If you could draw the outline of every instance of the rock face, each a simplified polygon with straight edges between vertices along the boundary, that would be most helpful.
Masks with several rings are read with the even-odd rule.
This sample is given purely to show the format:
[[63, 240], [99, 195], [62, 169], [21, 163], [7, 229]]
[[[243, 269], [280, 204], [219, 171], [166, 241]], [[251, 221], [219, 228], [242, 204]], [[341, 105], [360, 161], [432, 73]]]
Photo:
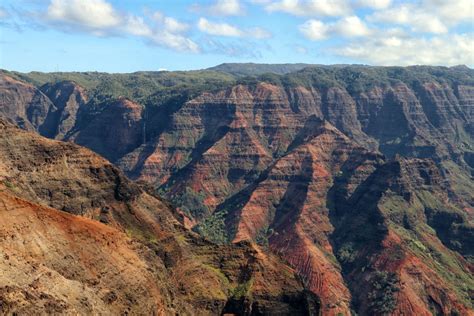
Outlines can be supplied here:
[[125, 98], [121, 98], [106, 107], [103, 111], [93, 117], [91, 121], [86, 127], [81, 129], [66, 139], [71, 140], [78, 144], [84, 145], [112, 161], [114, 161], [132, 150], [136, 148], [136, 144], [140, 144], [143, 138], [142, 106]]
[[[223, 89], [194, 93], [183, 91], [183, 97], [171, 98], [169, 102], [154, 104], [160, 96], [138, 101], [108, 97], [107, 91], [92, 90], [75, 95], [95, 95], [94, 99], [81, 98], [73, 126], [66, 133], [46, 134], [46, 130], [61, 130], [45, 123], [51, 112], [66, 108], [57, 91], [69, 91], [60, 83], [35, 87], [8, 77], [0, 90], [8, 96], [1, 113], [16, 124], [49, 137], [73, 141], [94, 150], [114, 163], [130, 177], [151, 184], [159, 194], [177, 206], [181, 221], [207, 238], [220, 244], [254, 241], [283, 257], [299, 274], [307, 288], [318, 296], [324, 315], [349, 315], [351, 310], [363, 315], [382, 314], [472, 314], [473, 272], [474, 162], [474, 72], [468, 67], [349, 67], [314, 67], [283, 75], [265, 75], [251, 79], [244, 79]], [[71, 192], [62, 193], [59, 178], [50, 191], [38, 191], [36, 182], [27, 182], [19, 171], [16, 179], [29, 183], [23, 197], [38, 203], [44, 199], [53, 207], [104, 221], [115, 227], [125, 227], [127, 210], [117, 207], [116, 216], [105, 216], [100, 208], [109, 204], [80, 199], [75, 196], [97, 196], [90, 186], [71, 183]], [[134, 191], [135, 185], [127, 184], [124, 192], [112, 180], [108, 192], [119, 192], [119, 196], [142, 196]], [[246, 306], [250, 308], [246, 300], [227, 300], [226, 307]], [[114, 178], [116, 169], [111, 167], [99, 175]], [[97, 177], [86, 173], [85, 179]]]
[[233, 245], [217, 246], [188, 231], [177, 221], [168, 205], [127, 179], [118, 169], [90, 151], [72, 144], [49, 140], [24, 131], [0, 121], [0, 209], [2, 220], [0, 226], [1, 269], [0, 284], [1, 312], [7, 314], [68, 313], [190, 314], [250, 313], [261, 314], [317, 314], [319, 304], [316, 296], [305, 290], [292, 269], [281, 262], [279, 258], [262, 250], [254, 244], [244, 242]]
[[32, 85], [16, 80], [8, 76], [2, 75], [0, 78], [0, 86], [2, 92], [0, 102], [0, 109], [2, 116], [9, 119], [16, 124], [21, 127], [28, 130], [37, 130], [37, 131], [49, 129], [51, 125], [47, 119], [49, 113], [57, 110], [53, 103], [38, 89]]
[[54, 119], [54, 124], [55, 128], [47, 132], [39, 131], [45, 136], [50, 138], [63, 139], [67, 138], [71, 132], [73, 132], [76, 127], [76, 123], [82, 112], [86, 111], [85, 106], [88, 101], [88, 97], [84, 89], [73, 82], [69, 81], [63, 81], [55, 84], [49, 83], [46, 84], [40, 88], [41, 90], [55, 105], [57, 109]]

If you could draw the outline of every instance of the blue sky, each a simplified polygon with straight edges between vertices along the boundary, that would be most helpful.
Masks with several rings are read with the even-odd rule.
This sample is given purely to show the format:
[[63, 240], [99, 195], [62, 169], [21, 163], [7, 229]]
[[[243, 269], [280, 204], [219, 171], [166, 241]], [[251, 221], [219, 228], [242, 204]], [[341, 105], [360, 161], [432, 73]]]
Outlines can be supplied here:
[[141, 70], [183, 70], [204, 68], [226, 62], [293, 63], [299, 62], [320, 64], [355, 63], [378, 65], [404, 65], [419, 64], [450, 65], [465, 64], [472, 67], [474, 63], [474, 1], [470, 0], [352, 0], [210, 0], [206, 1], [160, 0], [3, 0], [0, 4], [0, 68], [21, 71], [90, 71], [129, 72]]

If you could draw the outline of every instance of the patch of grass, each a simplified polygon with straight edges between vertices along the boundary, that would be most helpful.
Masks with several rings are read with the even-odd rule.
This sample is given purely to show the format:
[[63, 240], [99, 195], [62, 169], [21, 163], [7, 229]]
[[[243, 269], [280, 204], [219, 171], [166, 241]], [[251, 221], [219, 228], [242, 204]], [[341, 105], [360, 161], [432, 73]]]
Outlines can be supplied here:
[[222, 281], [225, 286], [228, 287], [230, 286], [230, 282], [228, 278], [226, 276], [221, 270], [214, 267], [210, 265], [204, 263], [201, 265], [212, 273], [218, 276]]
[[234, 289], [231, 294], [232, 297], [236, 299], [239, 299], [243, 297], [249, 296], [251, 291], [252, 286], [254, 281], [252, 277], [251, 279], [245, 282], [240, 284], [236, 287]]
[[4, 180], [3, 182], [6, 187], [10, 190], [14, 190], [16, 188], [14, 184], [11, 182], [7, 180]]
[[158, 244], [158, 241], [155, 236], [151, 233], [147, 231], [143, 230], [141, 230], [135, 227], [131, 227], [126, 229], [125, 232], [128, 237], [136, 240], [146, 244]]

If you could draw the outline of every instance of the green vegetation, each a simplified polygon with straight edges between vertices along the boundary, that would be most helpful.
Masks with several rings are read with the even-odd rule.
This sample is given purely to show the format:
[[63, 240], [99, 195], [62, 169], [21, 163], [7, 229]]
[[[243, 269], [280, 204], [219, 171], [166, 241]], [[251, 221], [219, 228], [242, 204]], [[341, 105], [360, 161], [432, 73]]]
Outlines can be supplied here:
[[453, 189], [457, 194], [473, 201], [474, 201], [474, 181], [472, 181], [471, 175], [460, 168], [457, 164], [452, 161], [447, 160], [442, 162], [442, 166], [449, 172], [449, 180], [451, 185]]
[[[209, 208], [204, 204], [205, 194], [202, 192], [196, 192], [187, 186], [184, 191], [178, 195], [170, 196], [171, 201], [180, 208], [189, 216], [198, 218], [202, 218], [209, 214], [210, 212]], [[162, 188], [161, 192], [165, 192], [167, 188]]]
[[453, 206], [450, 207], [443, 204], [441, 201], [428, 191], [420, 191], [417, 195], [423, 204], [428, 223], [435, 231], [438, 238], [449, 248], [459, 252], [466, 257], [474, 255], [474, 246], [472, 243], [472, 238], [474, 235], [474, 225], [469, 220], [464, 211], [460, 210]]
[[308, 67], [282, 75], [277, 75], [274, 73], [267, 73], [259, 75], [255, 74], [239, 79], [239, 82], [251, 85], [259, 81], [263, 81], [279, 85], [287, 86], [303, 86], [308, 88], [312, 87], [323, 89], [330, 87], [338, 86], [346, 88], [349, 93], [356, 93], [367, 90], [376, 86], [382, 86], [399, 82], [403, 82], [410, 86], [417, 86], [425, 82], [435, 82], [454, 84], [474, 84], [474, 70], [467, 67], [445, 67], [423, 66], [397, 67], [379, 67], [360, 65], [335, 65], [331, 66], [317, 65], [308, 65]]
[[265, 74], [285, 74], [300, 70], [307, 67], [312, 66], [311, 64], [305, 64], [301, 63], [295, 64], [266, 64], [244, 63], [226, 63], [207, 69], [231, 74], [237, 76], [255, 76]]
[[33, 72], [27, 73], [11, 72], [3, 70], [1, 72], [22, 81], [27, 82], [39, 87], [49, 83], [52, 84], [64, 81], [72, 81], [85, 88], [90, 96], [92, 103], [99, 104], [111, 99], [115, 99], [122, 96], [147, 106], [158, 106], [165, 103], [172, 98], [185, 95], [190, 99], [203, 91], [214, 91], [222, 89], [235, 83], [235, 79], [232, 75], [220, 72], [208, 71], [187, 71], [169, 72], [165, 71], [155, 72], [140, 72], [121, 74], [114, 74], [94, 72], [61, 72], [47, 73]]
[[202, 263], [202, 267], [203, 267], [208, 270], [213, 274], [217, 276], [227, 288], [230, 285], [230, 281], [229, 280], [226, 276], [221, 270], [214, 267], [208, 264], [204, 263]]
[[13, 190], [15, 187], [13, 183], [7, 180], [3, 181], [4, 184], [8, 189]]
[[474, 70], [467, 67], [444, 67], [422, 66], [400, 67], [376, 67], [360, 65], [336, 65], [332, 66], [299, 64], [282, 64], [278, 65], [250, 63], [246, 64], [223, 64], [206, 70], [192, 71], [178, 71], [174, 72], [158, 71], [113, 74], [96, 72], [65, 72], [43, 73], [37, 72], [23, 73], [0, 70], [3, 73], [39, 87], [45, 84], [66, 81], [73, 81], [86, 89], [94, 102], [99, 103], [111, 98], [123, 96], [148, 106], [158, 106], [175, 97], [186, 95], [189, 99], [204, 91], [216, 91], [238, 83], [246, 84], [252, 86], [261, 81], [286, 86], [300, 86], [320, 88], [339, 86], [346, 88], [350, 93], [355, 93], [378, 86], [400, 82], [413, 86], [429, 81], [454, 84], [474, 84]]
[[130, 228], [125, 229], [126, 236], [130, 238], [141, 241], [147, 244], [155, 244], [155, 246], [158, 242], [155, 235], [150, 231], [146, 230], [142, 230], [136, 227], [130, 226]]
[[384, 271], [376, 271], [372, 279], [372, 290], [368, 293], [369, 305], [373, 312], [377, 314], [387, 315], [391, 313], [396, 306], [396, 294], [400, 289], [398, 285], [399, 281], [398, 277], [396, 273], [391, 273]]
[[209, 240], [218, 244], [224, 244], [228, 243], [228, 236], [226, 231], [225, 222], [225, 218], [228, 212], [224, 211], [219, 211], [214, 213], [192, 229]]
[[245, 282], [240, 284], [232, 291], [231, 296], [236, 299], [240, 299], [241, 298], [249, 295], [253, 284], [253, 278], [251, 278], [251, 279]]
[[271, 228], [265, 228], [261, 230], [260, 230], [256, 236], [255, 240], [257, 244], [261, 245], [262, 246], [267, 247], [269, 246], [269, 242], [268, 238], [274, 233], [274, 230]]
[[[474, 285], [472, 277], [455, 256], [430, 238], [424, 236], [431, 236], [436, 235], [447, 246], [462, 253], [470, 253], [470, 246], [468, 228], [465, 224], [460, 224], [464, 220], [464, 214], [459, 210], [444, 203], [432, 192], [425, 190], [418, 190], [411, 203], [407, 203], [401, 198], [386, 198], [381, 208], [392, 220], [390, 226], [404, 239], [404, 243], [416, 256], [420, 258], [444, 280], [444, 284], [456, 293], [458, 297], [465, 305], [470, 306], [469, 294]], [[401, 215], [415, 216], [409, 228], [398, 220]], [[404, 255], [405, 251], [390, 250], [391, 259], [396, 260]], [[428, 222], [417, 220], [416, 215], [421, 216], [425, 214]]]
[[340, 262], [344, 264], [348, 264], [352, 263], [356, 260], [357, 256], [357, 252], [354, 248], [354, 244], [352, 242], [348, 242], [343, 244], [340, 248], [337, 253], [337, 258]]

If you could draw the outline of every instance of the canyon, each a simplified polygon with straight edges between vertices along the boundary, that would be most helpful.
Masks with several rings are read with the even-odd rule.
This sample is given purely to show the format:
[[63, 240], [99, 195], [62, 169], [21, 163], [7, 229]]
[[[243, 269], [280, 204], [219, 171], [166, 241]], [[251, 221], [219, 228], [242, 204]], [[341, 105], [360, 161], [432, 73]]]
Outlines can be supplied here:
[[[11, 311], [31, 311], [39, 307], [64, 312], [119, 311], [136, 308], [131, 313], [273, 314], [372, 315], [473, 315], [474, 284], [474, 71], [467, 67], [398, 67], [283, 65], [246, 65], [232, 64], [191, 72], [142, 72], [130, 74], [80, 73], [22, 73], [2, 71], [0, 80], [1, 154], [0, 169], [1, 195], [6, 221], [2, 226], [3, 266], [16, 276], [0, 289], [0, 298]], [[48, 281], [58, 285], [51, 291], [43, 287]], [[24, 246], [10, 247], [12, 241]]]

